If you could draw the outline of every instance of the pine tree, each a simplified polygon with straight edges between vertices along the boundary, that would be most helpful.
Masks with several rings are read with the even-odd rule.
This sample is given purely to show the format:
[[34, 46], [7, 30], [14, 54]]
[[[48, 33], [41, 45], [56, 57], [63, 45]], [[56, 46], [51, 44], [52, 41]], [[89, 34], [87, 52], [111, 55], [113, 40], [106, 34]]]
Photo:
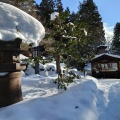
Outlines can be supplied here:
[[103, 23], [101, 22], [102, 18], [100, 16], [99, 12], [98, 12], [96, 4], [92, 1], [94, 0], [84, 0], [83, 3], [80, 3], [79, 8], [79, 10], [77, 14], [78, 14], [78, 22], [86, 24], [89, 27], [87, 28], [88, 34], [88, 38], [90, 41], [89, 46], [87, 46], [91, 49], [93, 49], [93, 52], [96, 48], [96, 47], [102, 44], [105, 44], [105, 36], [104, 36], [105, 34], [103, 28]]
[[117, 54], [119, 54], [120, 56], [120, 22], [117, 22], [114, 28], [114, 34], [111, 48], [112, 49], [112, 53]]

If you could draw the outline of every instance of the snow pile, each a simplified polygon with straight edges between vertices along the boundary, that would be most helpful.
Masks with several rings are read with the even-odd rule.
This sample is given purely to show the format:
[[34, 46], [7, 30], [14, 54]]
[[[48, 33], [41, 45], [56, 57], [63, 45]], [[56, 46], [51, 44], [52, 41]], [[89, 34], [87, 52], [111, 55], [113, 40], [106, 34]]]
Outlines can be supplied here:
[[108, 115], [107, 117], [105, 113], [103, 115], [106, 119], [103, 119], [104, 120], [108, 119], [106, 120], [116, 120], [120, 119], [120, 115], [119, 112], [116, 111], [120, 111], [120, 103], [119, 105], [120, 101], [120, 84], [118, 81], [117, 84], [111, 86], [109, 90], [108, 100], [109, 98], [109, 100], [106, 111], [107, 111]]
[[27, 67], [26, 71], [25, 69], [25, 74], [28, 75], [35, 74], [35, 70], [32, 66], [32, 64], [29, 64]]
[[12, 40], [18, 37], [20, 37], [23, 41], [23, 42], [28, 44], [33, 43], [36, 47], [44, 36], [45, 34], [45, 30], [41, 23], [37, 20], [28, 14], [21, 10], [11, 5], [4, 3], [0, 2], [0, 39], [3, 40], [7, 41]]
[[58, 12], [53, 12], [50, 16], [51, 20], [55, 20], [56, 17], [60, 15], [59, 14]]
[[[39, 64], [39, 75], [46, 76], [54, 76], [55, 73], [56, 75], [56, 64], [54, 63], [47, 63], [44, 65], [40, 63]], [[35, 69], [34, 69], [32, 64], [28, 65], [28, 66], [26, 70], [25, 69], [25, 74], [28, 75], [35, 74]], [[63, 72], [65, 69], [64, 70], [64, 66], [65, 65], [61, 64], [61, 68], [62, 72], [63, 74]]]
[[105, 80], [98, 80], [90, 76], [81, 76], [81, 79], [76, 79], [74, 83], [69, 84], [68, 89], [65, 91], [61, 89], [57, 89], [57, 84], [53, 84], [53, 79], [57, 79], [57, 74], [54, 74], [54, 76], [46, 76], [48, 77], [33, 74], [28, 76], [24, 75], [22, 78], [22, 88], [23, 98], [24, 100], [20, 102], [10, 106], [2, 108], [0, 108], [0, 120], [53, 120], [119, 120], [120, 116], [119, 112], [120, 108], [119, 102], [120, 96], [120, 80], [109, 80], [111, 79]]
[[[56, 65], [52, 63], [48, 63], [44, 65], [40, 63], [39, 66], [39, 72], [40, 70], [39, 75], [46, 76], [50, 76], [56, 74]], [[25, 74], [28, 75], [35, 74], [35, 70], [32, 66], [32, 64], [28, 65], [28, 66], [26, 70], [25, 69]]]
[[22, 82], [22, 84], [23, 96], [25, 100], [16, 104], [9, 106], [10, 107], [1, 108], [0, 115], [0, 119], [3, 120], [23, 120], [21, 119], [30, 120], [96, 120], [98, 119], [97, 104], [96, 94], [97, 88], [96, 83], [92, 80], [76, 80], [76, 83], [71, 84], [71, 87], [66, 91], [61, 91], [56, 88], [56, 84], [53, 83], [52, 78], [44, 77], [37, 75], [32, 75], [28, 77], [23, 77]]
[[21, 61], [25, 59], [27, 59], [29, 58], [23, 55], [24, 54], [20, 54], [20, 59]]
[[88, 73], [86, 74], [91, 75], [91, 63], [88, 63], [84, 68], [84, 70]]
[[119, 120], [120, 118], [119, 109], [120, 111], [119, 99], [120, 101], [120, 79], [103, 79], [99, 80], [99, 85], [98, 85], [100, 90], [97, 96], [98, 96], [98, 103], [97, 107], [98, 105], [99, 120]]

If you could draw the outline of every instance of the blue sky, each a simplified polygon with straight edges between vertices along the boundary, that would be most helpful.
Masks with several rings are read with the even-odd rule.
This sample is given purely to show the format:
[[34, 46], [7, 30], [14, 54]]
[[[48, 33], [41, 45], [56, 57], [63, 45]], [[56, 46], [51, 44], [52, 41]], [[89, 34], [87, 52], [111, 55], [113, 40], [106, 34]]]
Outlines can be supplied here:
[[[115, 22], [120, 22], [120, 0], [94, 0], [95, 4], [98, 6], [98, 10], [102, 18], [102, 21], [108, 25], [109, 26], [113, 26], [117, 23]], [[79, 2], [81, 2], [84, 0], [62, 0], [62, 2], [65, 9], [67, 6], [69, 7], [71, 11], [75, 11], [76, 12], [78, 10]], [[39, 3], [42, 1], [40, 0], [36, 0], [37, 3]]]
[[[106, 27], [105, 29], [109, 31], [112, 31], [113, 28], [117, 22], [120, 22], [120, 0], [94, 0], [94, 2], [98, 8], [99, 14], [100, 14], [102, 18], [102, 22], [103, 22], [105, 27]], [[78, 10], [79, 2], [83, 2], [83, 0], [62, 0], [63, 6], [65, 8], [68, 6], [69, 7], [71, 11], [75, 11], [76, 12]], [[37, 3], [39, 3], [42, 1], [40, 0], [36, 0]]]

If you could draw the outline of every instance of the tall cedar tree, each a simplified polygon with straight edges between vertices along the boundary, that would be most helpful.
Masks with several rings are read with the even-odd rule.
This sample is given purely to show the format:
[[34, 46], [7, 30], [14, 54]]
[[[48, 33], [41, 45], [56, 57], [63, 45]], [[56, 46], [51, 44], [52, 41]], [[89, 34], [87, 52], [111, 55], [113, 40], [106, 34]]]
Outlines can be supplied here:
[[66, 21], [64, 22], [69, 23], [70, 21], [70, 15], [71, 15], [69, 7], [65, 7], [67, 8], [64, 10], [68, 15], [66, 18]]
[[111, 49], [112, 47], [112, 53], [120, 55], [120, 22], [117, 22], [114, 28], [114, 33]]
[[49, 28], [50, 26], [49, 27], [50, 19], [50, 14], [54, 12], [55, 11], [59, 12], [59, 13], [63, 11], [63, 6], [61, 0], [42, 0], [42, 1], [39, 6], [38, 4], [37, 7], [39, 11], [38, 13], [39, 19], [43, 24], [44, 26]]
[[71, 22], [75, 24], [80, 21], [78, 19], [78, 14], [77, 14], [74, 12], [73, 11], [70, 15], [70, 19], [69, 17], [70, 21]]
[[[63, 34], [64, 36], [66, 32], [67, 33], [66, 29], [67, 25], [65, 23], [67, 22], [65, 22], [68, 15], [68, 13], [66, 12], [62, 12], [59, 14], [60, 15], [56, 17], [55, 20], [51, 21], [52, 27], [53, 25], [51, 32], [51, 37], [53, 37], [55, 41], [54, 45], [54, 49], [55, 48], [53, 52], [53, 56], [54, 56], [56, 60], [56, 64], [58, 76], [58, 88], [60, 87], [61, 83], [65, 82], [63, 81], [62, 80], [62, 74], [60, 66], [60, 63], [62, 55], [64, 54], [66, 50], [65, 51], [65, 46], [66, 46], [64, 42], [65, 42], [63, 36]], [[69, 28], [68, 30], [70, 30]]]
[[38, 5], [38, 11], [39, 9], [38, 15], [40, 18], [39, 19], [45, 27], [47, 27], [50, 21], [50, 14], [54, 12], [54, 10], [55, 4], [53, 0], [41, 0], [43, 1], [39, 4], [41, 5]]
[[103, 28], [103, 23], [101, 22], [102, 18], [100, 16], [99, 12], [98, 12], [96, 4], [92, 1], [94, 0], [84, 0], [83, 3], [80, 3], [78, 13], [77, 12], [78, 16], [78, 22], [83, 23], [84, 23], [89, 26], [87, 29], [88, 34], [88, 38], [90, 41], [89, 46], [88, 44], [88, 48], [93, 50], [94, 52], [96, 49], [96, 47], [102, 44], [105, 44], [105, 36], [104, 36], [105, 34]]
[[63, 11], [63, 5], [61, 1], [62, 0], [54, 0], [55, 6], [55, 11], [59, 12], [59, 13]]
[[85, 65], [85, 63], [89, 62], [93, 57], [93, 55], [94, 55], [92, 50], [90, 49], [88, 49], [89, 42], [90, 42], [88, 38], [87, 39], [87, 34], [86, 35], [85, 30], [87, 33], [87, 29], [86, 30], [82, 28], [86, 28], [88, 27], [83, 23], [76, 23], [75, 25], [74, 23], [74, 28], [72, 33], [74, 37], [75, 35], [76, 39], [75, 38], [73, 42], [72, 40], [72, 46], [70, 46], [68, 55], [72, 56], [71, 57], [68, 57], [68, 61], [66, 62], [70, 64], [70, 66], [76, 67], [80, 70], [84, 70], [83, 69]]

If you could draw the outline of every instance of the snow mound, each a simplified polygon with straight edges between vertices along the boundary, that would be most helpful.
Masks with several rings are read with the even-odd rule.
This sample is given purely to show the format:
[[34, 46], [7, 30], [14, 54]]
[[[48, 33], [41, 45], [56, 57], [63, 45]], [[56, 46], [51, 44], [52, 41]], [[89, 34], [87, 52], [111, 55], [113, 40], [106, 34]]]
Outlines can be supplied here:
[[28, 57], [27, 57], [22, 54], [20, 54], [20, 60], [28, 59]]
[[53, 12], [50, 16], [51, 20], [55, 20], [56, 17], [60, 15], [59, 14], [58, 12]]
[[27, 120], [98, 120], [98, 116], [99, 116], [97, 109], [97, 100], [96, 95], [98, 90], [94, 81], [90, 80], [79, 80], [74, 83], [73, 84], [67, 91], [62, 92], [58, 91], [54, 83], [53, 83], [51, 78], [41, 78], [41, 76], [35, 75], [37, 76], [33, 75], [28, 77], [23, 77], [22, 83], [23, 89], [23, 93], [25, 100], [15, 104], [8, 107], [2, 108], [0, 112], [0, 120]]
[[29, 43], [34, 43], [34, 46], [37, 46], [41, 40], [44, 36], [45, 34], [45, 30], [42, 24], [37, 20], [28, 14], [21, 10], [11, 5], [4, 3], [0, 2], [0, 39], [3, 40], [7, 41], [12, 40], [18, 37], [20, 37], [23, 41], [24, 43], [31, 44]]
[[25, 69], [25, 74], [28, 75], [35, 74], [35, 71], [31, 64], [29, 65], [28, 66], [26, 70]]

